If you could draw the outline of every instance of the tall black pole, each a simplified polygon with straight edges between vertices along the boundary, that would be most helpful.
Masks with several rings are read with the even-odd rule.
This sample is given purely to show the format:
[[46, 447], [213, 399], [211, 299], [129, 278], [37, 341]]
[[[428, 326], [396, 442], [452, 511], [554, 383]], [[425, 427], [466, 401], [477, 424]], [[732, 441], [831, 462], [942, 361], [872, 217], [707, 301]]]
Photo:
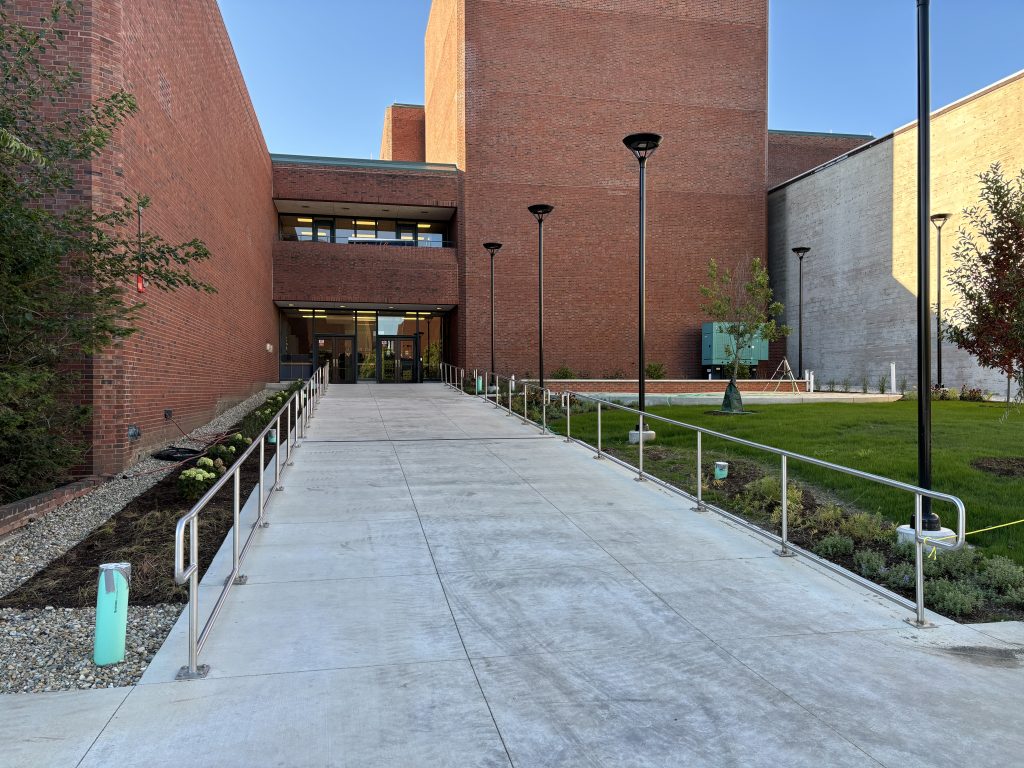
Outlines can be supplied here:
[[798, 366], [799, 374], [802, 378], [804, 372], [802, 357], [802, 339], [803, 317], [802, 312], [803, 290], [802, 263], [804, 254], [802, 252], [799, 256], [799, 287], [798, 310], [798, 321], [799, 325], [798, 334]]
[[538, 221], [538, 323], [539, 385], [541, 390], [545, 389], [543, 340], [544, 336], [544, 291], [543, 287], [544, 273], [544, 258], [543, 216]]
[[[918, 250], [917, 317], [918, 347], [918, 486], [930, 490], [932, 483], [931, 438], [931, 376], [929, 248], [930, 174], [930, 89], [929, 0], [917, 0], [918, 20]], [[938, 530], [941, 526], [939, 518], [931, 510], [931, 500], [926, 496], [922, 501], [922, 529], [928, 531]], [[911, 526], [916, 525], [912, 515]]]
[[[645, 185], [646, 157], [640, 157], [639, 162], [639, 283], [638, 302], [638, 367], [639, 395], [638, 408], [641, 412], [645, 412], [645, 388], [646, 381], [645, 358], [645, 234], [646, 206]], [[644, 428], [641, 416], [638, 430], [643, 432]]]
[[497, 375], [499, 370], [495, 367], [495, 254], [499, 252], [502, 248], [502, 243], [484, 243], [483, 246], [490, 254], [490, 373]]
[[544, 274], [543, 259], [544, 240], [543, 235], [543, 225], [545, 217], [553, 211], [553, 206], [546, 204], [535, 204], [527, 207], [537, 220], [538, 224], [538, 326], [539, 382], [542, 391], [545, 385], [544, 370], [543, 338], [544, 304], [543, 278]]

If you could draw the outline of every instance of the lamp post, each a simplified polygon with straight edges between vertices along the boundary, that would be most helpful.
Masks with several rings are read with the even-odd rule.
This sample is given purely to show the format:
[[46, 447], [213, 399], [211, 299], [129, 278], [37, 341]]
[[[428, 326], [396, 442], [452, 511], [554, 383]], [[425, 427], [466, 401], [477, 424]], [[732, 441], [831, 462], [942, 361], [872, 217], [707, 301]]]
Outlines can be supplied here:
[[494, 242], [483, 243], [483, 247], [490, 253], [490, 367], [491, 373], [496, 374], [494, 331], [495, 327], [494, 292], [494, 257], [497, 251], [502, 248], [502, 244]]
[[802, 329], [803, 325], [802, 318], [802, 301], [803, 291], [802, 264], [804, 256], [810, 251], [810, 247], [796, 247], [791, 250], [798, 256], [799, 262], [798, 325], [798, 375], [803, 376], [802, 343]]
[[544, 306], [543, 301], [543, 226], [544, 220], [553, 210], [553, 206], [548, 204], [536, 204], [528, 206], [528, 209], [538, 222], [538, 342], [539, 364], [539, 384], [542, 391], [545, 385], [544, 374], [543, 333]]
[[[929, 490], [932, 484], [930, 304], [929, 254], [930, 166], [930, 65], [929, 0], [917, 0], [918, 68], [918, 169], [917, 187], [918, 207], [918, 233], [917, 329], [918, 337], [917, 361], [918, 369], [918, 486]], [[935, 531], [941, 528], [940, 517], [933, 512], [930, 497], [923, 497], [921, 511], [922, 531]], [[912, 515], [911, 527], [917, 523]]]
[[[645, 230], [646, 208], [645, 176], [647, 159], [653, 154], [660, 144], [662, 137], [655, 133], [635, 133], [624, 137], [623, 142], [639, 162], [639, 281], [638, 304], [638, 378], [639, 390], [638, 409], [641, 413], [645, 412], [645, 381], [646, 377], [645, 362]], [[637, 429], [641, 434], [645, 429], [641, 415]]]
[[937, 385], [943, 388], [942, 357], [941, 351], [942, 345], [942, 317], [941, 300], [942, 296], [941, 239], [941, 231], [943, 226], [951, 216], [947, 213], [932, 214], [930, 219], [937, 231], [937, 303], [936, 338]]

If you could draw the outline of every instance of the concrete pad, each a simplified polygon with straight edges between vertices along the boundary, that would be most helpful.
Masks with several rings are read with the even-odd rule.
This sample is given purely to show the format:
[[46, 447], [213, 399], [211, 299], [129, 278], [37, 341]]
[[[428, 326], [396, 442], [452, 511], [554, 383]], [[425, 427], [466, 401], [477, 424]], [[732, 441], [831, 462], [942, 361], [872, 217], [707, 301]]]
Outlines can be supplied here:
[[837, 578], [826, 575], [798, 559], [773, 557], [768, 558], [681, 562], [630, 565], [629, 569], [639, 580], [695, 626], [713, 639], [736, 637], [763, 637], [777, 635], [899, 628], [908, 612], [893, 603]]
[[877, 765], [874, 761], [767, 683], [706, 642], [487, 659], [476, 662], [478, 676], [514, 764], [534, 768], [591, 768], [598, 765], [637, 768], [752, 766], [806, 768]]
[[77, 766], [97, 736], [132, 689], [112, 688], [75, 691], [0, 695], [0, 763], [7, 768], [54, 768]]
[[287, 766], [291, 768], [395, 768], [399, 766], [432, 766], [496, 768], [510, 764], [467, 661], [197, 681], [138, 687], [83, 760], [81, 768], [109, 768], [113, 766]]
[[1021, 646], [1024, 647], [1024, 622], [1020, 621], [1008, 621], [1006, 622], [997, 622], [969, 625], [970, 628], [986, 636], [994, 638], [1008, 644]]
[[996, 640], [980, 646], [978, 633], [967, 627], [952, 625], [927, 630], [903, 629], [890, 631], [729, 640], [722, 645], [742, 662], [884, 765], [905, 768], [961, 768], [965, 766], [1019, 766], [1024, 748], [1024, 709], [1019, 705], [1024, 687], [1024, 672], [1020, 652]]
[[568, 568], [446, 573], [442, 578], [460, 633], [471, 658], [581, 649], [619, 648], [637, 644], [687, 642], [703, 638], [695, 628], [680, 617], [618, 565], [598, 568]]
[[[283, 582], [330, 580], [374, 576], [433, 574], [435, 570], [420, 524], [414, 517], [388, 521], [361, 521], [330, 523], [301, 523], [277, 522], [272, 535], [263, 535], [255, 541], [243, 565], [249, 584]], [[317, 547], [309, 547], [309, 541], [317, 541]]]
[[424, 516], [423, 525], [438, 571], [515, 569], [572, 566], [611, 567], [616, 563], [605, 551], [569, 521], [559, 514], [525, 515], [514, 512], [490, 515], [453, 514]]

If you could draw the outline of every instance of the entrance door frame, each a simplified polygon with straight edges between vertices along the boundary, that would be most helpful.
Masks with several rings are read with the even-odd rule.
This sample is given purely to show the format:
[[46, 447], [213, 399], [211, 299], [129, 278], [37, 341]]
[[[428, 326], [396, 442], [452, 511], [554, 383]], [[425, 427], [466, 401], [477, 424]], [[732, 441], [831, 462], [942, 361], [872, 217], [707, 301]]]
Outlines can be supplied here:
[[[418, 335], [377, 335], [376, 340], [376, 378], [378, 383], [420, 383], [422, 379], [422, 374], [419, 350], [420, 340]], [[413, 345], [413, 377], [411, 382], [404, 382], [399, 378], [384, 380], [383, 375], [383, 356], [382, 343], [388, 341], [397, 341], [400, 347], [401, 341], [410, 341]], [[396, 370], [401, 371], [400, 364], [396, 366]]]
[[314, 369], [319, 366], [320, 347], [319, 343], [321, 339], [334, 339], [347, 340], [352, 344], [350, 359], [346, 378], [341, 383], [348, 384], [352, 384], [356, 383], [358, 372], [358, 350], [356, 336], [353, 334], [337, 334], [322, 333], [314, 335], [313, 339], [314, 359]]

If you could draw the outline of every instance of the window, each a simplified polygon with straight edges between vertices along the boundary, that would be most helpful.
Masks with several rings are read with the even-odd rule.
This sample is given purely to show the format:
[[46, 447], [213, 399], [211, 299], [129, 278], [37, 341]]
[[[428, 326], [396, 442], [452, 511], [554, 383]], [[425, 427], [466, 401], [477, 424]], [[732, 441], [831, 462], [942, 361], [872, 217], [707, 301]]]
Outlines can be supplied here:
[[434, 247], [442, 247], [446, 238], [447, 230], [447, 222], [419, 222], [417, 225], [417, 244], [421, 246]]
[[313, 238], [313, 218], [308, 216], [282, 215], [280, 218], [280, 225], [281, 237], [284, 240], [299, 241], [311, 241]]
[[279, 219], [279, 238], [286, 241], [309, 241], [346, 244], [353, 243], [363, 243], [420, 247], [442, 247], [448, 245], [448, 222], [383, 219], [372, 217], [332, 217], [309, 214], [280, 214]]
[[353, 240], [357, 242], [360, 240], [372, 240], [376, 239], [376, 227], [377, 223], [375, 219], [356, 219], [354, 222], [354, 236]]

